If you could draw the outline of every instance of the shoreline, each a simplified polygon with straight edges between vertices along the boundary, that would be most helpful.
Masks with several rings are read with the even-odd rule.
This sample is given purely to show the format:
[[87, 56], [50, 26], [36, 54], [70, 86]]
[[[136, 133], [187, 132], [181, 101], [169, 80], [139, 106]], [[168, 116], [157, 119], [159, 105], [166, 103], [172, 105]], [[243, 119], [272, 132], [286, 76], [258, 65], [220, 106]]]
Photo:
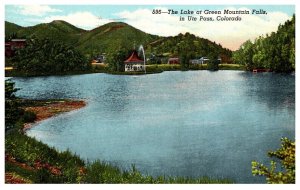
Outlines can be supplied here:
[[[67, 150], [62, 152], [39, 141], [26, 135], [23, 130], [24, 122], [20, 121], [10, 133], [5, 134], [5, 184], [23, 183], [62, 184], [68, 183], [77, 184], [85, 183], [98, 184], [104, 183], [125, 184], [134, 184], [138, 183], [149, 184], [159, 183], [166, 184], [172, 183], [181, 184], [203, 184], [211, 183], [215, 184], [226, 183], [234, 183], [232, 179], [224, 178], [214, 179], [209, 177], [201, 176], [192, 178], [176, 176], [172, 177], [159, 176], [155, 177], [145, 174], [143, 174], [134, 167], [130, 170], [125, 170], [109, 163], [97, 160], [90, 163], [83, 160], [77, 155]], [[61, 113], [72, 111], [85, 107], [88, 104], [82, 100], [63, 99], [59, 100], [41, 100], [19, 99], [19, 103], [23, 103], [22, 108], [32, 112], [37, 113], [37, 117], [33, 118], [31, 124], [53, 117]]]
[[[175, 65], [165, 64], [155, 64], [151, 65], [147, 65], [146, 69], [146, 73], [142, 72], [129, 72], [109, 71], [107, 68], [102, 66], [100, 67], [95, 66], [92, 70], [82, 71], [73, 71], [62, 73], [31, 73], [13, 70], [5, 70], [5, 77], [30, 77], [49, 76], [57, 76], [78, 75], [87, 74], [104, 73], [114, 75], [138, 75], [157, 74], [162, 73], [166, 71], [191, 71], [210, 70], [207, 68], [207, 64], [199, 65], [193, 65], [188, 69], [181, 69], [181, 67], [179, 64]], [[233, 70], [246, 71], [245, 66], [236, 64], [220, 64], [218, 70]]]
[[34, 124], [35, 124], [41, 121], [45, 120], [63, 113], [70, 112], [76, 110], [78, 110], [86, 106], [87, 104], [85, 101], [81, 100], [71, 100], [67, 99], [69, 100], [33, 100], [37, 105], [24, 106], [25, 111], [33, 112], [36, 116], [36, 117], [33, 122], [28, 123], [24, 123], [22, 130], [24, 132], [32, 128]]

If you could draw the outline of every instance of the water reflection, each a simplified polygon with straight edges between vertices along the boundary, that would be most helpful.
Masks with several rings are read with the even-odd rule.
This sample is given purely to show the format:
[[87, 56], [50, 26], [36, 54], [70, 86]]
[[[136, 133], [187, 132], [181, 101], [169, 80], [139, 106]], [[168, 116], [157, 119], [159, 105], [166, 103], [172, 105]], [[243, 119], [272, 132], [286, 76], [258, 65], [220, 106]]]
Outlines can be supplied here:
[[289, 111], [293, 111], [295, 106], [295, 76], [290, 74], [266, 73], [258, 73], [244, 72], [240, 74], [243, 78], [245, 85], [246, 94], [244, 95], [254, 100], [267, 105], [270, 109], [275, 110], [278, 108], [285, 108], [289, 110]]
[[130, 103], [128, 86], [133, 85], [127, 79], [128, 78], [116, 76], [116, 79], [114, 80], [109, 81], [103, 90], [104, 92], [104, 96], [102, 97], [104, 100], [103, 102], [106, 109], [104, 110], [108, 111], [117, 112], [121, 112], [126, 109], [126, 106]]

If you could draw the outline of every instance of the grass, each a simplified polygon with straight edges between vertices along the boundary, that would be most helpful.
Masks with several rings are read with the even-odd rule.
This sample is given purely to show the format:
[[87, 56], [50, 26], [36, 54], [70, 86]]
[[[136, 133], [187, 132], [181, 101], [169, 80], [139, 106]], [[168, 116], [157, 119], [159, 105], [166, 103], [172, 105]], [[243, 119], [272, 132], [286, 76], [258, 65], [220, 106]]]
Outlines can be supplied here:
[[219, 64], [219, 70], [246, 70], [246, 69], [244, 65], [234, 64]]
[[[13, 162], [5, 161], [5, 172], [14, 172], [24, 177], [26, 177], [34, 183], [77, 183], [77, 180], [80, 175], [80, 170], [84, 165], [84, 161], [79, 158], [78, 156], [74, 155], [69, 151], [60, 152], [53, 148], [51, 148], [44, 144], [15, 130], [6, 135], [5, 140], [5, 154], [13, 158], [18, 164]], [[53, 172], [53, 168], [57, 168], [61, 172], [60, 176]], [[27, 168], [35, 168], [32, 170]], [[17, 124], [21, 126], [21, 123]]]
[[91, 70], [81, 71], [71, 71], [59, 73], [43, 73], [37, 72], [39, 73], [33, 72], [29, 72], [19, 71], [15, 69], [11, 69], [13, 70], [5, 70], [5, 77], [27, 77], [44, 76], [56, 76], [73, 75], [88, 74], [93, 73], [97, 73], [98, 71]]
[[176, 71], [181, 69], [181, 66], [177, 64], [178, 65], [174, 64], [155, 64], [151, 65], [147, 65], [146, 68], [147, 72], [151, 72], [158, 71], [162, 72], [165, 71]]
[[[5, 144], [5, 154], [15, 158], [16, 162], [20, 163], [29, 167], [34, 168], [33, 170], [28, 169], [14, 163], [7, 161], [5, 163], [5, 172], [12, 172], [33, 183], [95, 183], [116, 184], [120, 183], [122, 184], [127, 183], [134, 184], [138, 183], [149, 184], [189, 183], [193, 184], [202, 183], [232, 183], [232, 181], [228, 179], [213, 179], [206, 177], [193, 178], [181, 177], [164, 177], [166, 176], [153, 177], [149, 175], [142, 175], [133, 165], [130, 171], [122, 170], [115, 166], [99, 160], [90, 163], [86, 163], [77, 156], [68, 151], [60, 152], [40, 142], [17, 131], [14, 131], [6, 135]], [[60, 169], [61, 173], [59, 176], [54, 174], [46, 167], [36, 168], [37, 162], [52, 166]]]
[[[178, 71], [182, 70], [180, 65], [178, 64], [155, 64], [153, 65], [147, 65], [147, 72], [150, 71], [161, 71], [159, 72], [168, 71]], [[245, 68], [243, 65], [233, 64], [219, 64], [219, 70], [245, 70]], [[192, 64], [189, 66], [189, 70], [207, 70], [207, 64]]]

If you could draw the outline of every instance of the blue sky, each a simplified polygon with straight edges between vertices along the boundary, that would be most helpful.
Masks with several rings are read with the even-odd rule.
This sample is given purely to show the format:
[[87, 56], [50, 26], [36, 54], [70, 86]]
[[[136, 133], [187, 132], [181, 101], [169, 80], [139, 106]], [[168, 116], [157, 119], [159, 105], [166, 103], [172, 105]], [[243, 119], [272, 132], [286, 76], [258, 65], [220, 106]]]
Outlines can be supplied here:
[[[295, 13], [295, 7], [291, 5], [203, 5], [5, 5], [5, 20], [23, 26], [30, 26], [42, 23], [50, 22], [53, 20], [64, 20], [78, 27], [89, 30], [112, 21], [122, 18], [122, 21], [148, 33], [166, 36], [176, 35], [180, 33], [190, 32], [201, 37], [207, 38], [221, 44], [225, 47], [232, 49], [237, 49], [241, 43], [249, 39], [253, 40], [260, 35], [276, 31], [279, 24], [283, 23]], [[182, 9], [199, 10], [222, 10], [226, 9], [235, 10], [242, 10], [263, 9], [267, 11], [268, 15], [241, 15], [243, 21], [237, 22], [179, 22], [179, 15], [152, 15], [152, 9], [157, 8], [164, 10], [169, 9], [174, 9], [178, 10]], [[228, 37], [233, 35], [236, 37], [236, 41], [229, 40]], [[205, 16], [213, 16], [211, 15], [202, 15]]]

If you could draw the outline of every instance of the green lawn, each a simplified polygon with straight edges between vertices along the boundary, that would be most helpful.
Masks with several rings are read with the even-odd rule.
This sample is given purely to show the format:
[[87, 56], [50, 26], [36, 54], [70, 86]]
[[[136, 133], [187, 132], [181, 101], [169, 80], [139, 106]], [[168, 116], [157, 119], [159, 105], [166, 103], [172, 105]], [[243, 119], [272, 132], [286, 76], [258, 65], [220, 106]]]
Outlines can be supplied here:
[[244, 65], [234, 64], [219, 64], [219, 70], [246, 70], [246, 69]]

